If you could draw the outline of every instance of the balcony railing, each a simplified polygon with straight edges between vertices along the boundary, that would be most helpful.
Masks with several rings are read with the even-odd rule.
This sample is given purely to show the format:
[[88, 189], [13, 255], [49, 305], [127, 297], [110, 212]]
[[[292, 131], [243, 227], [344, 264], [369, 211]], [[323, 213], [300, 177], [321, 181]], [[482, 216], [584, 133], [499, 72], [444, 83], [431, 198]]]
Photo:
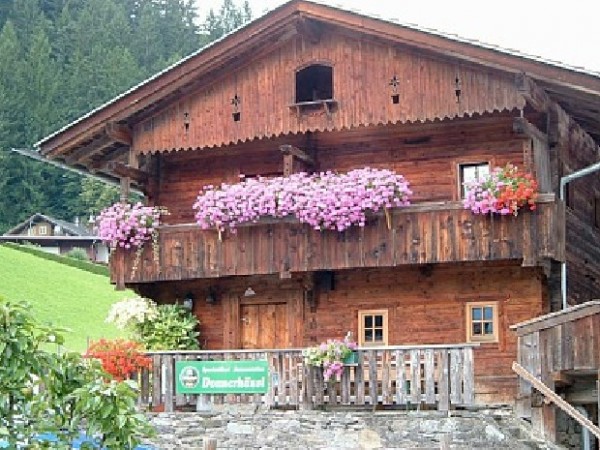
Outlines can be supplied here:
[[417, 407], [425, 404], [446, 412], [451, 406], [466, 406], [474, 403], [474, 375], [473, 348], [479, 344], [457, 344], [453, 345], [410, 346], [395, 346], [358, 349], [358, 363], [345, 366], [340, 380], [324, 382], [322, 369], [304, 365], [301, 349], [271, 350], [242, 350], [170, 352], [148, 352], [152, 359], [152, 369], [143, 371], [140, 375], [140, 407], [151, 409], [162, 409], [166, 411], [195, 409], [199, 400], [198, 395], [184, 395], [176, 393], [175, 361], [202, 361], [267, 360], [269, 368], [269, 386], [266, 394], [243, 394], [203, 395], [201, 404], [244, 403], [262, 404], [274, 408], [301, 407], [308, 410], [317, 407], [353, 406], [358, 407], [379, 405]]
[[138, 269], [132, 273], [133, 253], [118, 252], [112, 257], [111, 272], [113, 281], [118, 284], [232, 276], [375, 267], [392, 267], [401, 265], [502, 260], [521, 260], [524, 266], [534, 266], [544, 259], [562, 260], [564, 252], [564, 210], [551, 194], [540, 197], [537, 211], [525, 211], [517, 216], [479, 216], [465, 210], [459, 202], [425, 203], [391, 210], [388, 221], [383, 213], [372, 216], [365, 227], [353, 227], [343, 232], [314, 230], [307, 225], [289, 219], [271, 220], [240, 226], [235, 234], [226, 231], [220, 238], [215, 230], [202, 230], [195, 224], [163, 226], [160, 230], [160, 259], [154, 262], [150, 245], [145, 249]]

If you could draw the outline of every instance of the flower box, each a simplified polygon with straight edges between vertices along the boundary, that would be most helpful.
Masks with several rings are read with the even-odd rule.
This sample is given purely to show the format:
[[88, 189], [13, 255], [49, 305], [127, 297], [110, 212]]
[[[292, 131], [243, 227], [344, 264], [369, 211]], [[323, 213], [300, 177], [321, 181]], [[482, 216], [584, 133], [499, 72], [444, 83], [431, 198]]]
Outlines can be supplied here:
[[358, 364], [359, 360], [359, 356], [357, 351], [352, 351], [347, 357], [342, 360], [343, 364], [347, 366], [353, 366]]

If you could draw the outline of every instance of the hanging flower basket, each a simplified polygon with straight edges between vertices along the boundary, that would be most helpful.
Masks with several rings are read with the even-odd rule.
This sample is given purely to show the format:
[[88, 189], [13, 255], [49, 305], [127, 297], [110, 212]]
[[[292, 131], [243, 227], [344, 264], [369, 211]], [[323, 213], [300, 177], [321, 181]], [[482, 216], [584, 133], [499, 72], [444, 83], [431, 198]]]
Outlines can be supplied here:
[[532, 175], [521, 171], [515, 166], [508, 163], [505, 167], [497, 167], [488, 175], [477, 180], [464, 183], [466, 190], [465, 198], [463, 202], [464, 207], [476, 214], [489, 214], [512, 215], [517, 216], [520, 210], [524, 208], [535, 210], [536, 204], [538, 184]]
[[235, 232], [236, 226], [245, 223], [255, 223], [263, 217], [281, 218], [291, 216], [317, 230], [336, 230], [341, 232], [352, 226], [365, 226], [367, 213], [385, 210], [386, 220], [390, 226], [389, 208], [409, 205], [412, 193], [405, 178], [390, 170], [369, 168], [367, 167], [342, 174], [331, 172], [324, 172], [311, 174], [299, 173], [286, 177], [242, 179], [239, 183], [231, 184], [224, 183], [217, 187], [211, 185], [203, 187], [193, 206], [197, 223], [203, 229], [216, 229], [220, 234], [227, 229]]

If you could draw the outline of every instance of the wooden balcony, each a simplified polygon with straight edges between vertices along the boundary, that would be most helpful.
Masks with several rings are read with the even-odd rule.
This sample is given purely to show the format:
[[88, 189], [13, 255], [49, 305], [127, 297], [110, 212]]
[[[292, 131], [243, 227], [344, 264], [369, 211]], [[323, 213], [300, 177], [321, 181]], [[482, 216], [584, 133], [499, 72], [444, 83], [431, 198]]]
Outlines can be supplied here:
[[195, 409], [199, 395], [183, 395], [176, 392], [175, 361], [233, 361], [264, 360], [268, 361], [269, 383], [267, 394], [244, 394], [202, 395], [205, 403], [248, 403], [261, 404], [273, 408], [298, 408], [309, 409], [325, 407], [348, 406], [356, 407], [401, 406], [416, 408], [422, 405], [434, 406], [441, 411], [448, 411], [450, 407], [474, 405], [474, 348], [479, 344], [454, 344], [456, 345], [394, 346], [358, 349], [357, 364], [345, 365], [340, 380], [324, 381], [322, 368], [304, 365], [301, 349], [196, 351], [168, 351], [147, 353], [152, 359], [152, 369], [144, 369], [140, 374], [140, 406], [149, 409], [162, 408], [166, 411]]
[[405, 265], [504, 260], [520, 260], [523, 266], [535, 266], [545, 259], [563, 260], [564, 251], [564, 210], [552, 195], [543, 195], [535, 212], [525, 211], [517, 216], [479, 216], [465, 210], [459, 202], [425, 203], [391, 210], [388, 221], [383, 213], [373, 216], [364, 228], [354, 227], [343, 232], [313, 230], [309, 226], [290, 219], [270, 220], [239, 227], [236, 234], [225, 232], [220, 238], [215, 230], [201, 230], [196, 224], [166, 225], [160, 229], [160, 259], [154, 262], [150, 244], [145, 250], [137, 270], [132, 274], [133, 252], [117, 252], [111, 260], [111, 279], [118, 284], [141, 283], [189, 279], [357, 268], [390, 267]]

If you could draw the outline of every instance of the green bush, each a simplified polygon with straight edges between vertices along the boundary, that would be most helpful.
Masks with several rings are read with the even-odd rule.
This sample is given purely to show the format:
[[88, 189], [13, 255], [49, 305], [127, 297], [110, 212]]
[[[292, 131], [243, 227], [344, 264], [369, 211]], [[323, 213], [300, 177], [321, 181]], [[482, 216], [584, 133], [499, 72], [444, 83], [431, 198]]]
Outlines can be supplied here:
[[60, 448], [66, 448], [68, 442], [83, 429], [89, 435], [98, 435], [103, 448], [133, 449], [143, 438], [154, 433], [144, 415], [137, 411], [135, 401], [137, 397], [135, 382], [107, 382], [108, 375], [102, 371], [97, 361], [83, 359], [80, 354], [72, 353], [57, 354], [43, 349], [46, 344], [62, 344], [61, 330], [40, 324], [33, 316], [29, 305], [9, 302], [0, 298], [0, 390], [0, 440], [7, 442], [10, 448], [41, 448], [35, 437], [41, 433], [50, 432], [56, 435], [60, 442]]
[[197, 330], [199, 323], [197, 318], [187, 309], [180, 305], [174, 304], [160, 305], [157, 308], [157, 316], [154, 320], [141, 322], [138, 327], [139, 336], [142, 342], [148, 350], [194, 350], [199, 348], [198, 338], [199, 334]]
[[199, 348], [198, 337], [199, 322], [196, 316], [189, 310], [179, 304], [165, 304], [157, 305], [154, 301], [141, 297], [137, 297], [123, 300], [112, 305], [106, 321], [114, 324], [121, 329], [128, 329], [132, 334], [134, 339], [142, 343], [145, 348], [150, 351], [167, 350], [194, 350]]
[[67, 252], [66, 255], [67, 257], [81, 261], [89, 261], [89, 258], [87, 253], [85, 249], [77, 247], [76, 247]]
[[13, 249], [37, 256], [44, 259], [56, 262], [83, 270], [94, 274], [106, 276], [110, 275], [108, 267], [100, 264], [95, 264], [89, 261], [82, 261], [75, 259], [49, 253], [32, 246], [26, 245], [21, 245], [9, 242], [6, 242], [1, 244]]

